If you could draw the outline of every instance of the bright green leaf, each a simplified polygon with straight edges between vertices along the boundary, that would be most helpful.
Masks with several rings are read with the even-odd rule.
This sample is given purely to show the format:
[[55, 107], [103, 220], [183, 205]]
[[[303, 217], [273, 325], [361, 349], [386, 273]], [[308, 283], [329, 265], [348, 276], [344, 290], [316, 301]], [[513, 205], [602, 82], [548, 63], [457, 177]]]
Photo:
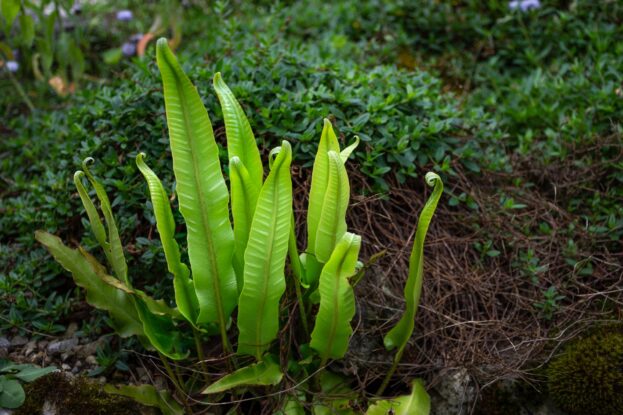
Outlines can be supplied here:
[[244, 284], [239, 301], [238, 324], [239, 331], [238, 344], [238, 353], [254, 355], [259, 359], [264, 351], [276, 337], [279, 326], [279, 301], [285, 290], [284, 268], [287, 253], [292, 211], [292, 185], [290, 171], [292, 156], [290, 144], [284, 140], [280, 150], [272, 165], [271, 170], [261, 190], [253, 219], [247, 248], [245, 252]]
[[238, 157], [247, 170], [249, 175], [249, 184], [259, 191], [261, 187], [263, 179], [263, 168], [259, 150], [249, 122], [242, 108], [229, 88], [223, 80], [219, 71], [214, 77], [213, 84], [222, 108], [226, 129], [228, 158]]
[[144, 154], [140, 153], [136, 158], [136, 164], [139, 169], [147, 181], [158, 230], [167, 262], [168, 269], [174, 276], [174, 287], [176, 303], [180, 311], [189, 322], [194, 325], [197, 320], [199, 310], [199, 306], [193, 283], [190, 277], [190, 272], [187, 266], [181, 260], [181, 256], [179, 247], [174, 237], [175, 233], [175, 223], [171, 208], [167, 194], [158, 177], [144, 162]]
[[315, 242], [315, 251], [317, 260], [325, 264], [329, 259], [337, 243], [346, 232], [347, 228], [346, 221], [346, 213], [348, 206], [350, 194], [350, 188], [347, 175], [344, 164], [339, 155], [333, 151], [328, 152], [329, 163], [328, 180], [317, 230]]
[[353, 290], [349, 283], [348, 278], [355, 274], [355, 268], [361, 244], [361, 237], [351, 233], [346, 233], [336, 246], [329, 260], [322, 270], [319, 283], [320, 305], [314, 329], [311, 335], [311, 347], [315, 349], [324, 360], [331, 358], [338, 359], [343, 357], [346, 352], [352, 331], [350, 323], [355, 314], [355, 300]]
[[[329, 181], [329, 173], [330, 165], [329, 150], [339, 154], [340, 151], [338, 142], [330, 121], [325, 118], [322, 134], [314, 162], [312, 174], [307, 221], [308, 236], [307, 251], [308, 254], [315, 255], [316, 243], [316, 238], [323, 208], [323, 205]], [[318, 276], [306, 275], [306, 283], [311, 285], [314, 281], [309, 278], [315, 279]]]
[[265, 360], [237, 370], [230, 374], [223, 377], [202, 391], [203, 394], [211, 394], [223, 392], [241, 386], [261, 386], [276, 385], [280, 383], [283, 376], [279, 364], [270, 359]]
[[238, 280], [238, 290], [242, 292], [244, 269], [244, 256], [247, 246], [252, 222], [259, 194], [261, 188], [261, 184], [257, 187], [242, 161], [237, 156], [233, 156], [230, 161], [231, 200], [234, 225], [235, 244], [234, 263]]
[[135, 308], [133, 299], [130, 295], [107, 284], [98, 276], [98, 272], [105, 272], [104, 268], [91, 256], [85, 251], [71, 249], [64, 245], [60, 238], [43, 231], [36, 231], [35, 237], [53, 256], [58, 263], [71, 273], [76, 284], [86, 290], [86, 299], [89, 304], [96, 308], [108, 311], [112, 318], [115, 330], [122, 337], [128, 337], [133, 335], [144, 336], [142, 324]]
[[428, 415], [430, 411], [430, 398], [424, 387], [422, 380], [415, 380], [412, 384], [412, 391], [410, 395], [403, 396], [391, 399], [378, 401], [367, 410], [366, 415]]
[[414, 322], [420, 299], [423, 279], [424, 245], [426, 235], [431, 221], [439, 200], [443, 191], [443, 184], [440, 177], [436, 173], [429, 172], [426, 176], [426, 183], [430, 186], [434, 186], [434, 190], [423, 208], [418, 221], [414, 242], [410, 258], [409, 270], [409, 274], [404, 291], [404, 295], [406, 304], [406, 309], [400, 321], [389, 332], [384, 338], [385, 347], [390, 350], [398, 348], [395, 358], [399, 362], [406, 345], [414, 330]]
[[30, 48], [33, 42], [35, 34], [35, 24], [34, 20], [32, 16], [26, 13], [21, 13], [19, 17], [20, 26], [21, 30], [21, 39], [22, 43], [25, 47]]
[[197, 323], [217, 322], [223, 329], [237, 302], [238, 292], [236, 278], [232, 262], [234, 251], [234, 236], [229, 217], [229, 196], [221, 169], [217, 146], [207, 112], [196, 89], [185, 74], [168, 46], [166, 39], [160, 39], [157, 43], [157, 61], [162, 77], [171, 148], [180, 209], [187, 225], [188, 252], [200, 310]]
[[21, 1], [19, 0], [1, 0], [1, 6], [0, 10], [4, 19], [6, 23], [6, 32], [9, 32], [15, 19], [19, 13]]
[[163, 415], [184, 415], [184, 411], [181, 405], [176, 402], [167, 390], [157, 390], [153, 385], [122, 385], [117, 387], [109, 384], [104, 386], [104, 390], [106, 393], [128, 397], [143, 405], [155, 407], [159, 408], [162, 412]]

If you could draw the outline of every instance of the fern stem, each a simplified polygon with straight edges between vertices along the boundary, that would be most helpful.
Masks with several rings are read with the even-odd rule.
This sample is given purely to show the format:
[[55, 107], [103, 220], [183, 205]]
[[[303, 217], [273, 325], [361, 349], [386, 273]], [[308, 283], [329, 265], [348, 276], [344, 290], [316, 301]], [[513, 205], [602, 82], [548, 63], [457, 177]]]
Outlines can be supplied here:
[[376, 393], [377, 396], [381, 396], [388, 385], [392, 377], [395, 372], [404, 352], [404, 348], [400, 348], [397, 352], [393, 360], [392, 365], [390, 369], [387, 373], [381, 385]]
[[159, 352], [159, 356], [162, 363], [167, 373], [179, 394], [181, 399], [183, 400], [183, 404], [186, 409], [186, 413], [191, 415], [193, 414], [192, 410], [188, 404], [187, 395], [182, 386], [181, 379], [179, 376], [179, 372], [174, 372], [171, 367], [166, 356], [165, 356]]
[[309, 329], [306, 309], [301, 289], [302, 270], [296, 243], [296, 238], [294, 214], [291, 215], [291, 225], [288, 246], [288, 251], [292, 272], [294, 276], [294, 283], [302, 324], [306, 337], [309, 338]]
[[35, 108], [31, 101], [27, 95], [19, 82], [13, 74], [9, 71], [8, 70], [9, 77], [10, 79], [23, 101], [29, 109], [31, 113], [35, 111]]
[[209, 372], [205, 361], [205, 357], [200, 337], [199, 332], [194, 326], [193, 328], [193, 332], [195, 343], [198, 358], [200, 362], [200, 366], [203, 373], [204, 379], [206, 381], [206, 385], [210, 383]]

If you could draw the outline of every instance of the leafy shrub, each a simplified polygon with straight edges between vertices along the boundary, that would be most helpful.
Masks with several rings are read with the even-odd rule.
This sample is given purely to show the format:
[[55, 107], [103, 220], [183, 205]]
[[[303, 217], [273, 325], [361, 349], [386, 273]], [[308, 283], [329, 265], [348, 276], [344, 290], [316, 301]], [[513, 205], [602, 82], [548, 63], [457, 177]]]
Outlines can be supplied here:
[[52, 366], [44, 368], [40, 368], [29, 364], [17, 364], [4, 360], [0, 360], [0, 408], [6, 408], [11, 409], [20, 407], [23, 403], [25, 399], [25, 394], [22, 386], [20, 382], [31, 382], [45, 375], [58, 370]]
[[572, 415], [589, 414], [602, 415], [620, 413], [623, 409], [623, 374], [620, 369], [623, 359], [623, 334], [617, 331], [606, 330], [575, 341], [567, 346], [563, 353], [550, 363], [547, 370], [550, 395], [560, 408], [568, 412]]

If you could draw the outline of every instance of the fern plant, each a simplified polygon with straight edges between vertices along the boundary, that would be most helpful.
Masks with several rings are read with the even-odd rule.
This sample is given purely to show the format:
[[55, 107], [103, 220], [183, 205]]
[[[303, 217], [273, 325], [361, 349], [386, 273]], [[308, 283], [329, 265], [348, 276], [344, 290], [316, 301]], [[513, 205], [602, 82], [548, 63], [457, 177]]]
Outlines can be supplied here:
[[[174, 235], [175, 225], [168, 194], [155, 173], [147, 165], [143, 153], [136, 156], [137, 167], [146, 179], [168, 268], [174, 279], [175, 307], [155, 299], [132, 286], [118, 232], [105, 189], [89, 171], [90, 158], [73, 177], [94, 234], [109, 264], [108, 269], [82, 248], [70, 249], [56, 236], [40, 231], [35, 236], [72, 275], [77, 284], [85, 289], [88, 303], [109, 313], [115, 330], [122, 337], [137, 336], [145, 347], [158, 352], [181, 397], [194, 391], [172, 370], [167, 360], [204, 359], [202, 343], [209, 336], [219, 336], [223, 351], [229, 355], [231, 372], [201, 390], [211, 400], [224, 398], [224, 391], [239, 393], [255, 386], [275, 386], [282, 382], [284, 371], [305, 386], [279, 403], [283, 414], [300, 414], [311, 408], [313, 413], [354, 413], [350, 401], [358, 401], [361, 408], [367, 403], [349, 389], [347, 381], [326, 369], [330, 361], [344, 356], [352, 333], [351, 322], [356, 310], [351, 278], [358, 272], [361, 237], [347, 230], [346, 218], [350, 189], [345, 163], [360, 140], [341, 150], [330, 121], [325, 120], [313, 168], [307, 219], [307, 246], [303, 253], [298, 253], [292, 206], [291, 145], [286, 141], [269, 153], [267, 176], [251, 127], [238, 101], [217, 72], [213, 85], [222, 106], [226, 130], [229, 165], [229, 190], [223, 175], [211, 123], [195, 87], [183, 71], [164, 38], [157, 42], [157, 60], [162, 79], [179, 208], [186, 225], [189, 266], [184, 263]], [[435, 188], [419, 219], [405, 292], [406, 310], [401, 320], [384, 338], [387, 349], [398, 348], [393, 365], [378, 391], [380, 397], [388, 384], [414, 328], [414, 321], [421, 290], [424, 239], [442, 190], [441, 180], [435, 173], [427, 173], [426, 182]], [[290, 327], [300, 347], [288, 346], [286, 366], [278, 358], [275, 342], [283, 322], [282, 299], [288, 285], [297, 297], [300, 327]], [[428, 397], [421, 382], [414, 382], [411, 396], [373, 403], [368, 413], [428, 413]], [[158, 404], [167, 413], [179, 413], [179, 409], [152, 390], [150, 404]], [[84, 186], [86, 177], [99, 201], [102, 218]], [[303, 390], [323, 392], [323, 400], [316, 394], [304, 394]], [[145, 386], [134, 397], [146, 397]], [[185, 412], [193, 412], [187, 400]], [[127, 386], [121, 393], [132, 394]], [[231, 341], [237, 331], [234, 349]], [[286, 276], [286, 262], [291, 270]], [[329, 398], [337, 393], [341, 398]]]

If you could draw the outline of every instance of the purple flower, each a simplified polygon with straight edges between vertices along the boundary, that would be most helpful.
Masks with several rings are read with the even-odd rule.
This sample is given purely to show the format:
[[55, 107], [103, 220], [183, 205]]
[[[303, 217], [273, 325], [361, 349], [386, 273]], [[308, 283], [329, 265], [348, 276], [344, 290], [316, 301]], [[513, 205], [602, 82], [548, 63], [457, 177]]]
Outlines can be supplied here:
[[133, 15], [132, 11], [128, 10], [121, 10], [116, 13], [116, 19], [119, 21], [123, 21], [125, 22], [130, 21], [133, 19]]
[[18, 71], [19, 67], [19, 63], [15, 61], [7, 61], [6, 63], [6, 67], [8, 71], [13, 73]]
[[122, 54], [127, 57], [135, 56], [136, 52], [136, 47], [135, 43], [127, 42], [122, 45], [121, 50], [122, 48]]
[[512, 10], [516, 10], [518, 9], [525, 12], [530, 10], [540, 8], [541, 6], [540, 0], [512, 0], [514, 1], [510, 1], [508, 6]]

